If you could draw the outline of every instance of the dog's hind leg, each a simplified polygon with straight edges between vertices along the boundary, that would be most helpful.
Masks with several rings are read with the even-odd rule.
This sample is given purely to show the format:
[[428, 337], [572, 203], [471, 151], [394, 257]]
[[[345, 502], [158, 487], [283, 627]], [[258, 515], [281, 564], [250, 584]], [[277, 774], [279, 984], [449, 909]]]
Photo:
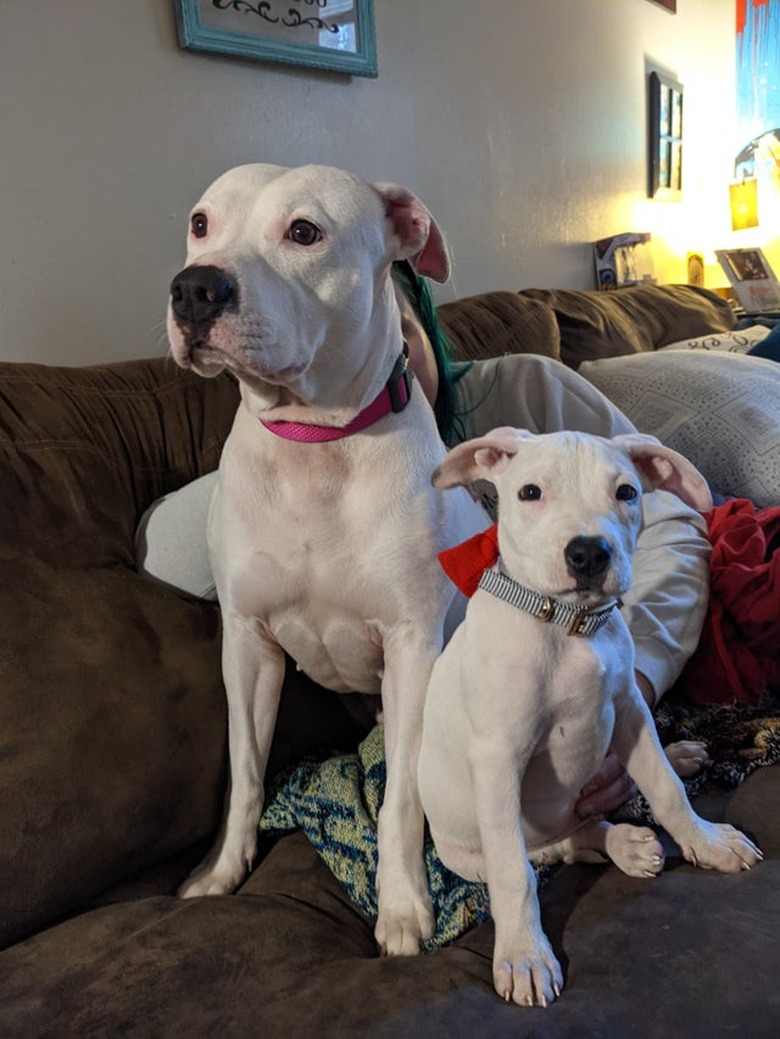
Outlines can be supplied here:
[[228, 705], [228, 727], [231, 782], [224, 816], [218, 837], [209, 855], [178, 890], [181, 897], [224, 894], [235, 889], [253, 863], [256, 852], [258, 827], [264, 799], [264, 774], [274, 730], [285, 669], [285, 657], [280, 647], [262, 634], [256, 621], [223, 611], [223, 669]]
[[571, 864], [577, 862], [601, 863], [610, 858], [626, 875], [637, 877], [652, 877], [663, 871], [664, 855], [662, 846], [653, 829], [627, 824], [613, 824], [600, 820], [585, 824], [568, 837], [533, 852], [529, 857], [533, 864], [550, 864], [561, 861]]

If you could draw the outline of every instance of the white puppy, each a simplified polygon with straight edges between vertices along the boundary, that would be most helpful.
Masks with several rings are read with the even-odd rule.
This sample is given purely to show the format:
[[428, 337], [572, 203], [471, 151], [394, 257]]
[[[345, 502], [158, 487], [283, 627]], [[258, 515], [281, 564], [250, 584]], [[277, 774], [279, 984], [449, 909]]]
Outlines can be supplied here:
[[617, 607], [631, 580], [632, 556], [641, 525], [641, 490], [672, 489], [696, 509], [712, 506], [704, 478], [684, 459], [647, 436], [631, 435], [608, 440], [570, 432], [537, 436], [505, 427], [454, 448], [434, 475], [434, 485], [443, 489], [485, 478], [498, 486], [498, 563], [485, 573], [467, 608], [466, 618], [434, 666], [426, 704], [419, 770], [420, 793], [438, 853], [446, 866], [466, 879], [487, 881], [496, 934], [492, 976], [498, 994], [517, 1003], [546, 1005], [561, 992], [562, 971], [542, 928], [531, 863], [596, 859], [605, 854], [629, 875], [649, 878], [663, 869], [663, 850], [652, 829], [579, 820], [573, 810], [582, 786], [612, 747], [650, 804], [656, 819], [679, 844], [687, 861], [729, 873], [752, 866], [761, 858], [758, 849], [734, 827], [705, 822], [694, 813], [659, 744], [652, 717], [635, 683], [633, 642]]
[[377, 941], [387, 954], [413, 953], [434, 928], [422, 858], [423, 817], [415, 782], [424, 697], [432, 664], [442, 647], [445, 618], [456, 597], [436, 561], [437, 551], [484, 525], [484, 514], [465, 491], [449, 502], [430, 487], [430, 473], [446, 456], [431, 409], [419, 387], [412, 387], [391, 271], [392, 262], [407, 258], [420, 274], [446, 281], [450, 265], [440, 231], [422, 203], [406, 189], [386, 184], [372, 185], [334, 167], [251, 165], [230, 170], [208, 189], [191, 214], [186, 267], [172, 281], [168, 328], [176, 362], [206, 377], [228, 368], [240, 381], [241, 402], [222, 457], [208, 523], [209, 548], [223, 620], [223, 671], [228, 700], [231, 789], [221, 832], [210, 855], [181, 889], [184, 896], [225, 893], [235, 888], [253, 862], [264, 795], [264, 776], [285, 669], [285, 650], [315, 682], [339, 692], [382, 693], [388, 782], [379, 822]]

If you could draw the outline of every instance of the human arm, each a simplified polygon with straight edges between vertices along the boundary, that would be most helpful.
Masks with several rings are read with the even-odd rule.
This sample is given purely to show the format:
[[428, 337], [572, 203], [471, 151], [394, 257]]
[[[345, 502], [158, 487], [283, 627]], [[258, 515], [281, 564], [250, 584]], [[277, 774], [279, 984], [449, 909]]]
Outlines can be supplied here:
[[[651, 706], [670, 688], [697, 645], [706, 612], [709, 590], [709, 547], [703, 518], [674, 495], [658, 491], [643, 497], [644, 524], [634, 558], [634, 581], [624, 600], [623, 613], [634, 641], [639, 685]], [[629, 420], [589, 383], [557, 361], [535, 355], [512, 355], [475, 363], [455, 384], [460, 440], [471, 439], [501, 425], [511, 425], [539, 433], [570, 429], [606, 437], [635, 431]]]

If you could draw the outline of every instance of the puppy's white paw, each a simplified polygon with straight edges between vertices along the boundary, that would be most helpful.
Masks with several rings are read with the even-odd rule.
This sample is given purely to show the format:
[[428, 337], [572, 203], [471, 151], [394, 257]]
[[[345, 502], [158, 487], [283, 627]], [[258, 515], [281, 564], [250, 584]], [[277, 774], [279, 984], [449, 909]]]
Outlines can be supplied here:
[[700, 819], [695, 833], [689, 841], [680, 842], [682, 854], [687, 861], [699, 867], [726, 873], [737, 873], [749, 869], [763, 860], [763, 855], [760, 849], [743, 833], [729, 824], [712, 823]]
[[375, 938], [382, 955], [392, 956], [405, 955], [417, 955], [420, 950], [420, 942], [433, 936], [435, 925], [435, 919], [427, 892], [423, 898], [418, 897], [412, 900], [402, 909], [395, 906], [391, 908], [383, 907], [381, 901], [375, 930]]
[[635, 877], [653, 877], [662, 871], [664, 863], [664, 854], [662, 846], [653, 830], [629, 824], [616, 824], [607, 831], [605, 841], [606, 851], [612, 861], [627, 875]]
[[664, 748], [664, 752], [675, 773], [682, 778], [688, 778], [697, 774], [702, 767], [710, 761], [706, 744], [700, 741], [679, 741], [669, 744]]
[[503, 1000], [522, 1006], [549, 1006], [560, 994], [564, 984], [561, 967], [544, 934], [529, 943], [518, 942], [497, 944], [494, 954], [493, 967], [493, 978], [496, 991]]

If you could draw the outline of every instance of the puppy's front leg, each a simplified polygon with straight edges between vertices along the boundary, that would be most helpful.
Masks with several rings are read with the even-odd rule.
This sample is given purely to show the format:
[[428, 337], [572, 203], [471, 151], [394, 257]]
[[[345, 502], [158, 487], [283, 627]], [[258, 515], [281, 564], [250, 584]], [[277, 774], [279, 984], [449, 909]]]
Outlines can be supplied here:
[[222, 664], [228, 704], [228, 731], [231, 780], [226, 809], [216, 843], [207, 857], [178, 891], [181, 897], [224, 894], [235, 889], [253, 863], [257, 845], [257, 831], [264, 800], [264, 775], [275, 725], [285, 668], [284, 655], [280, 647], [261, 630], [259, 622], [223, 610], [223, 635]]
[[435, 923], [429, 895], [423, 856], [424, 817], [418, 791], [417, 774], [425, 694], [433, 662], [441, 647], [440, 642], [420, 634], [415, 624], [398, 625], [384, 640], [384, 671], [382, 685], [386, 767], [386, 789], [378, 820], [378, 846], [377, 885], [378, 916], [374, 934], [382, 953], [388, 955], [413, 955], [419, 952], [420, 941], [432, 936]]
[[617, 705], [613, 747], [621, 761], [647, 800], [657, 822], [666, 829], [679, 846], [685, 859], [695, 865], [728, 873], [736, 873], [755, 865], [764, 856], [752, 841], [731, 825], [712, 823], [701, 818], [694, 812], [682, 783], [674, 771], [662, 749], [651, 714], [637, 689], [634, 694], [627, 694]]
[[476, 811], [479, 825], [491, 911], [496, 931], [493, 964], [493, 979], [496, 990], [503, 999], [527, 1006], [546, 1006], [559, 996], [564, 983], [560, 965], [542, 928], [534, 872], [528, 860], [521, 822], [520, 784], [524, 765], [492, 741], [485, 740], [471, 757]]

